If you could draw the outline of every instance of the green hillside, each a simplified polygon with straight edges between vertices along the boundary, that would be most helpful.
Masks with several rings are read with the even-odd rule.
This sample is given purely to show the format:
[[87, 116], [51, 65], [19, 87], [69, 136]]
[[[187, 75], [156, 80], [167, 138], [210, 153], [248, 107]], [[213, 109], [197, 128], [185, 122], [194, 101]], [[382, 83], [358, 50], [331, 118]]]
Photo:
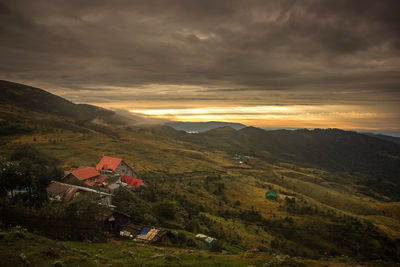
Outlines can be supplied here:
[[16, 83], [0, 80], [0, 103], [3, 105], [13, 105], [13, 106], [32, 111], [47, 113], [79, 120], [89, 120], [98, 117], [113, 115], [113, 111], [106, 110], [95, 106], [84, 104], [75, 104], [67, 100], [52, 94], [41, 89]]
[[[383, 194], [396, 200], [400, 200], [400, 145], [396, 143], [353, 132], [336, 129], [294, 130], [283, 130], [267, 131], [253, 127], [249, 127], [236, 131], [231, 128], [221, 128], [195, 135], [188, 135], [184, 137], [185, 140], [199, 144], [212, 150], [221, 150], [231, 153], [237, 153], [254, 157], [269, 162], [276, 162], [283, 161], [296, 164], [305, 167], [313, 167], [328, 170], [335, 173], [350, 174], [350, 176], [358, 177], [357, 181], [374, 188]], [[357, 182], [354, 180], [348, 182]]]
[[[184, 233], [189, 241], [199, 232], [218, 238], [221, 242], [223, 252], [209, 255], [207, 250], [201, 257], [211, 257], [210, 265], [224, 264], [229, 266], [229, 259], [237, 259], [238, 265], [244, 264], [261, 266], [277, 254], [286, 255], [310, 266], [328, 261], [361, 262], [381, 266], [400, 261], [400, 237], [399, 168], [400, 148], [394, 143], [355, 133], [338, 130], [325, 130], [267, 131], [251, 127], [237, 130], [228, 127], [214, 129], [204, 133], [190, 134], [165, 126], [135, 127], [120, 123], [109, 126], [97, 124], [90, 120], [81, 120], [82, 116], [69, 115], [63, 111], [52, 112], [52, 108], [47, 102], [43, 107], [33, 93], [31, 101], [38, 105], [33, 111], [14, 96], [14, 86], [18, 87], [18, 94], [27, 96], [32, 88], [3, 81], [1, 91], [6, 88], [0, 103], [1, 132], [0, 155], [11, 161], [14, 151], [23, 145], [31, 145], [39, 156], [58, 159], [59, 166], [65, 169], [82, 165], [94, 166], [103, 155], [122, 157], [149, 185], [147, 189], [120, 197], [117, 209], [158, 226]], [[24, 244], [33, 244], [33, 240], [15, 243], [8, 241], [0, 244], [3, 248], [17, 246], [19, 251], [25, 251]], [[203, 248], [188, 242], [180, 245], [185, 249], [194, 250], [193, 257], [199, 257]], [[166, 203], [171, 207], [174, 216], [165, 216], [159, 213], [159, 207]], [[124, 243], [115, 246], [115, 250], [103, 264], [116, 263], [111, 259]], [[265, 195], [272, 188], [277, 194], [277, 200], [266, 199]], [[49, 99], [64, 102], [66, 106], [75, 104], [49, 94]], [[111, 249], [112, 240], [92, 247]], [[260, 261], [248, 259], [245, 255], [250, 249], [253, 257], [262, 257]], [[89, 114], [91, 119], [104, 116], [103, 112]], [[150, 256], [143, 256], [145, 263], [151, 264]], [[156, 249], [149, 245], [143, 255]], [[77, 256], [68, 248], [65, 255]], [[35, 263], [50, 262], [32, 258]], [[130, 246], [137, 247], [133, 242], [127, 242]], [[183, 259], [182, 266], [190, 260]], [[88, 245], [77, 242], [76, 246]], [[6, 229], [2, 236], [9, 235]], [[14, 253], [7, 250], [4, 255]], [[45, 91], [37, 91], [39, 95]]]

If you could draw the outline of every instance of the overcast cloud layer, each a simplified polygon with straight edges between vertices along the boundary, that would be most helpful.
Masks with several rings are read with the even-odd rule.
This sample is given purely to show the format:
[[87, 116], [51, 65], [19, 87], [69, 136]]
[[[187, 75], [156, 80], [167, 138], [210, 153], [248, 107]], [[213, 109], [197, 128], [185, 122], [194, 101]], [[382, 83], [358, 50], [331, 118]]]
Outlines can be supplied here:
[[[255, 107], [283, 106], [296, 107], [280, 114], [292, 115], [295, 109], [298, 116], [312, 115], [313, 124], [295, 125], [300, 127], [319, 126], [328, 127], [331, 120], [332, 127], [378, 129], [400, 131], [400, 1], [353, 0], [311, 1], [218, 1], [214, 0], [190, 1], [88, 1], [40, 1], [0, 0], [0, 78], [35, 85], [63, 96], [75, 102], [85, 102], [137, 111], [146, 114], [145, 110], [161, 108], [170, 111], [172, 118], [182, 119], [176, 110], [188, 108], [226, 107], [227, 111], [222, 118], [252, 123], [251, 111], [242, 110], [246, 117], [233, 115], [229, 107]], [[253, 124], [257, 125], [290, 127], [288, 117], [268, 117], [268, 108], [264, 117], [254, 117]], [[312, 111], [299, 111], [298, 106], [318, 106]], [[316, 115], [325, 123], [319, 124], [314, 121]], [[335, 113], [352, 115], [335, 117]]]

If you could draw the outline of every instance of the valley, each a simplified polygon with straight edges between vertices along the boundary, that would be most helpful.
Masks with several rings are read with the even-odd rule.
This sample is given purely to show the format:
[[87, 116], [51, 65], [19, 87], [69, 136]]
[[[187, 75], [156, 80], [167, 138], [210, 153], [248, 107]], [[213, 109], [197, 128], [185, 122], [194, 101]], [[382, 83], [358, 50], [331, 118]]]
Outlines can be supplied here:
[[[38, 264], [50, 261], [37, 258], [32, 247], [38, 237], [40, 248], [56, 246], [61, 262], [76, 264], [75, 258], [80, 252], [71, 248], [76, 247], [97, 255], [99, 250], [108, 251], [105, 256], [84, 256], [84, 265], [128, 264], [128, 258], [121, 262], [114, 260], [123, 246], [134, 253], [132, 257], [143, 265], [162, 265], [169, 261], [170, 265], [205, 266], [201, 264], [229, 266], [326, 266], [325, 262], [363, 263], [372, 266], [390, 266], [400, 260], [400, 144], [356, 133], [333, 129], [322, 130], [266, 131], [252, 127], [237, 129], [222, 127], [193, 135], [167, 126], [136, 126], [127, 119], [119, 117], [111, 112], [87, 105], [82, 112], [69, 113], [64, 110], [54, 113], [51, 104], [60, 107], [63, 100], [52, 95], [45, 108], [38, 104], [36, 110], [26, 105], [27, 97], [13, 96], [13, 101], [6, 101], [5, 87], [10, 86], [21, 96], [26, 94], [33, 97], [31, 90], [22, 85], [0, 83], [4, 98], [0, 103], [1, 132], [0, 155], [8, 160], [19, 146], [30, 146], [46, 157], [56, 159], [58, 167], [64, 170], [80, 166], [94, 166], [105, 155], [123, 158], [149, 186], [141, 191], [132, 193], [132, 202], [135, 198], [144, 208], [130, 209], [126, 204], [115, 208], [134, 217], [145, 209], [153, 224], [163, 228], [184, 233], [189, 239], [198, 233], [205, 233], [221, 241], [221, 252], [209, 252], [205, 247], [180, 244], [181, 248], [171, 245], [158, 247], [111, 239], [105, 243], [81, 243], [74, 241], [60, 241], [34, 236], [42, 233], [25, 233], [20, 241], [11, 241], [16, 230], [2, 229], [0, 244], [4, 266], [18, 260], [19, 253], [30, 253], [31, 260]], [[175, 218], [160, 218], [153, 209], [159, 202], [174, 205]], [[282, 260], [274, 265], [264, 265], [273, 260], [276, 255], [286, 255], [292, 259], [289, 265]], [[277, 193], [277, 200], [266, 199], [266, 193], [272, 189]], [[66, 109], [81, 110], [72, 103], [68, 103]], [[38, 100], [44, 91], [35, 90]], [[152, 255], [164, 254], [153, 262]], [[94, 122], [95, 117], [103, 123]]]

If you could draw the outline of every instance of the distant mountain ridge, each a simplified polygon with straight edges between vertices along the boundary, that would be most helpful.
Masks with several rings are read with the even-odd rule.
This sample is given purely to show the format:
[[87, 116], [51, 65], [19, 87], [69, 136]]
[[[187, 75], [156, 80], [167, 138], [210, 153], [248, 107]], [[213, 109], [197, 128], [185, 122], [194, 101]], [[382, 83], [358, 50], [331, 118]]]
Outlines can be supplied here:
[[205, 132], [216, 128], [225, 127], [230, 127], [236, 130], [239, 130], [246, 127], [246, 125], [240, 123], [222, 122], [218, 121], [200, 122], [188, 122], [174, 121], [170, 121], [172, 122], [167, 122], [163, 125], [169, 126], [177, 130], [179, 130], [189, 132]]
[[395, 143], [400, 143], [400, 137], [397, 137], [383, 134], [369, 133], [363, 133], [363, 134], [374, 137], [388, 141], [397, 142]]

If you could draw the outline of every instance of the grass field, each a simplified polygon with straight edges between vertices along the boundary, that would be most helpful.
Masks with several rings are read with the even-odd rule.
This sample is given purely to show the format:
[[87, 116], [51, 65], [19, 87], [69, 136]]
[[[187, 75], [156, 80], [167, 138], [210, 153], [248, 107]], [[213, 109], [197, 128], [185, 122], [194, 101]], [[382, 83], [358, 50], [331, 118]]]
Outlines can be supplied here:
[[30, 233], [21, 228], [15, 228], [8, 231], [0, 231], [0, 266], [23, 266], [27, 265], [34, 266], [216, 266], [278, 266], [272, 264], [283, 264], [279, 266], [285, 266], [285, 264], [292, 264], [292, 266], [303, 266], [300, 264], [306, 264], [306, 266], [325, 266], [317, 262], [298, 259], [292, 259], [283, 255], [268, 255], [265, 253], [253, 251], [233, 254], [227, 253], [214, 253], [204, 250], [198, 250], [160, 246], [153, 246], [127, 241], [111, 239], [107, 242], [100, 243], [86, 242], [58, 241], [52, 240], [45, 237]]

